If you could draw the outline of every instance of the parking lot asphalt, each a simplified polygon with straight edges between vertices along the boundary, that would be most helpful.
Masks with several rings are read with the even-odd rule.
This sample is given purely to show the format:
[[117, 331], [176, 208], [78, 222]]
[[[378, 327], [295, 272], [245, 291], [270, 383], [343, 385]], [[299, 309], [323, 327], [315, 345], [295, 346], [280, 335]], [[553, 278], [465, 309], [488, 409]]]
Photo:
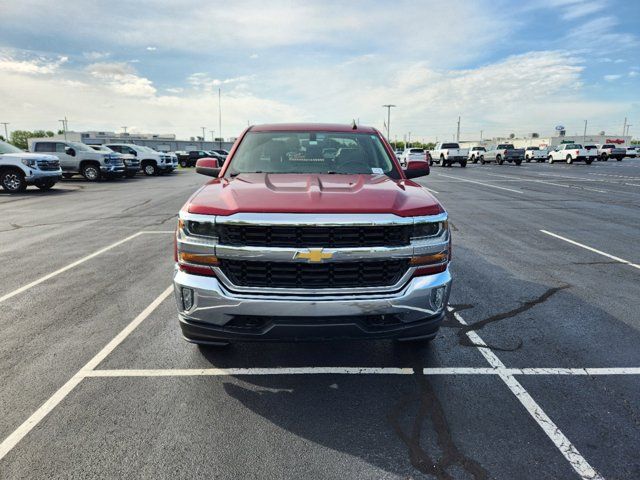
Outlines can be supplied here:
[[206, 178], [186, 169], [167, 176], [90, 184], [79, 180], [65, 181], [49, 192], [31, 190], [13, 197], [0, 192], [0, 442], [0, 478], [354, 478], [499, 479], [640, 478], [640, 196], [640, 159], [589, 165], [537, 164], [433, 168], [430, 176], [420, 180], [448, 209], [453, 233], [453, 285], [449, 315], [438, 337], [429, 346], [397, 344], [391, 341], [357, 342], [240, 344], [221, 349], [196, 347], [181, 340], [170, 286], [173, 269], [172, 236], [178, 209]]

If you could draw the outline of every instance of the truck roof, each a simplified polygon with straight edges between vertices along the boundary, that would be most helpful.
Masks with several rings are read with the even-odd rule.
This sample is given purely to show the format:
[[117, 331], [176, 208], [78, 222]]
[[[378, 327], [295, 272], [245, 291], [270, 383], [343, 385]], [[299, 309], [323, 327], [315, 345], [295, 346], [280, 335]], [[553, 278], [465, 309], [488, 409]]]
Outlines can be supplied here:
[[309, 131], [322, 132], [320, 131], [335, 132], [349, 132], [372, 133], [377, 133], [376, 129], [372, 127], [359, 125], [354, 130], [353, 125], [345, 124], [313, 123], [283, 123], [281, 124], [264, 124], [251, 126], [248, 131], [263, 132], [294, 131], [306, 132]]

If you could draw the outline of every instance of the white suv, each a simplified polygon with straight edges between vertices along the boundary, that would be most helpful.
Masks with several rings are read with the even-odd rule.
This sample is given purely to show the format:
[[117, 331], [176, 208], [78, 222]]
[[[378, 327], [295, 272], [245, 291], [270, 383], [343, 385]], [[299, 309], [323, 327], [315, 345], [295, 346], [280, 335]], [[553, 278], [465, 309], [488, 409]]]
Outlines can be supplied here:
[[58, 158], [54, 156], [30, 153], [25, 152], [18, 148], [0, 140], [0, 184], [4, 190], [10, 193], [16, 193], [24, 191], [28, 185], [34, 185], [43, 190], [48, 190], [54, 186], [62, 177], [62, 172]]
[[177, 159], [174, 160], [171, 155], [162, 153], [145, 146], [133, 144], [119, 144], [112, 143], [104, 145], [117, 153], [134, 155], [140, 162], [141, 168], [145, 175], [150, 176], [157, 175], [161, 173], [170, 172], [177, 168]]

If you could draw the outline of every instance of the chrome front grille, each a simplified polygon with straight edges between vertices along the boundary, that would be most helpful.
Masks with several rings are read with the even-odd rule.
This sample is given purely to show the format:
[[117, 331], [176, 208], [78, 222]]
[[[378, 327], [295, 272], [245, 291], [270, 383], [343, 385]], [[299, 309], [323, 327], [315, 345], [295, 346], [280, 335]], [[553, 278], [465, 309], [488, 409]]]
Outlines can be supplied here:
[[408, 259], [377, 261], [339, 262], [321, 264], [261, 261], [252, 261], [220, 259], [220, 268], [233, 284], [239, 286], [273, 288], [353, 288], [390, 286], [396, 284], [405, 273], [408, 267]]
[[391, 247], [409, 245], [412, 225], [349, 226], [301, 226], [273, 225], [269, 226], [259, 225], [243, 225], [221, 224], [217, 229], [221, 244], [236, 246], [290, 247], [299, 248], [312, 248], [316, 247], [329, 248], [348, 248], [384, 246]]

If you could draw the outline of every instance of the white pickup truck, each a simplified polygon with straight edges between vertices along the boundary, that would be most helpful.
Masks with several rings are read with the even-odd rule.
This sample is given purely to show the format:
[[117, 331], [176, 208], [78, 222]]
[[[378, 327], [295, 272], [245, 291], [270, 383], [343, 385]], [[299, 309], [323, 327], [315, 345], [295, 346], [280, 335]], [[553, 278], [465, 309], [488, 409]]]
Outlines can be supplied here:
[[619, 147], [614, 144], [604, 144], [597, 150], [601, 161], [606, 161], [610, 158], [620, 161], [626, 156], [626, 147]]
[[532, 161], [543, 162], [547, 159], [547, 151], [537, 146], [530, 146], [525, 148], [525, 161], [528, 163]]
[[460, 148], [459, 143], [438, 143], [433, 150], [430, 151], [430, 154], [434, 162], [435, 162], [440, 166], [451, 166], [455, 163], [459, 163], [461, 167], [466, 167], [467, 160], [469, 154], [469, 150]]
[[552, 150], [549, 151], [547, 159], [550, 164], [554, 163], [554, 161], [564, 161], [568, 164], [572, 164], [576, 161], [583, 161], [587, 164], [591, 164], [595, 158], [580, 144], [574, 143], [560, 144]]

